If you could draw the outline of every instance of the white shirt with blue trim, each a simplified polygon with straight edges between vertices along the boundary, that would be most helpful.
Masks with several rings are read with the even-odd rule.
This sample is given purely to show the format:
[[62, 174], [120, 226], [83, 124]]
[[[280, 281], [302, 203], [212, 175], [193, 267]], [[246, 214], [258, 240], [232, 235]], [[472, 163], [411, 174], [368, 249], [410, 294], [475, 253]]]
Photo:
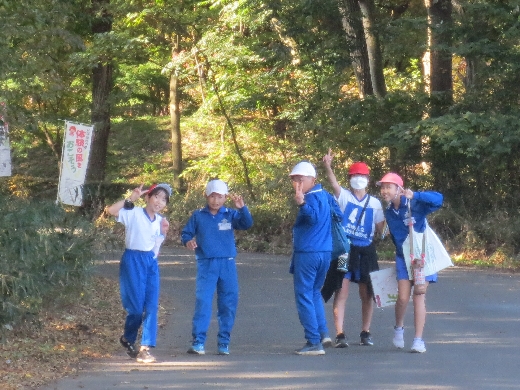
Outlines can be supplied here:
[[383, 209], [380, 201], [372, 195], [360, 221], [359, 219], [362, 211], [367, 200], [368, 193], [360, 200], [350, 191], [342, 187], [340, 194], [337, 200], [341, 210], [344, 214], [342, 224], [348, 237], [349, 237], [353, 245], [358, 246], [367, 246], [371, 244], [375, 233], [375, 225], [385, 220]]
[[125, 244], [127, 249], [143, 251], [151, 251], [154, 247], [156, 243], [156, 239], [161, 236], [160, 225], [163, 217], [156, 213], [154, 220], [152, 221], [143, 207], [135, 207], [131, 210], [121, 209], [116, 220], [125, 226]]

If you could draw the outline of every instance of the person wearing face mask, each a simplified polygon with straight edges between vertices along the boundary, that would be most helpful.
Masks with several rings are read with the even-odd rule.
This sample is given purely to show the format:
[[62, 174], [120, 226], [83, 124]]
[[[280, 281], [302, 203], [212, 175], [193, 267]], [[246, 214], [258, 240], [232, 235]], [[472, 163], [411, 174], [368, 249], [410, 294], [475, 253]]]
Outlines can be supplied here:
[[384, 215], [381, 202], [367, 193], [370, 171], [368, 166], [362, 162], [356, 162], [351, 165], [348, 172], [351, 190], [341, 187], [338, 182], [331, 166], [333, 157], [330, 150], [323, 158], [327, 177], [333, 189], [334, 196], [338, 202], [343, 214], [342, 224], [351, 242], [351, 247], [348, 272], [340, 273], [331, 267], [322, 293], [326, 301], [334, 294], [333, 312], [336, 331], [335, 348], [349, 347], [343, 326], [346, 303], [349, 293], [349, 287], [350, 281], [357, 282], [362, 305], [362, 324], [360, 336], [360, 345], [373, 346], [370, 328], [373, 311], [373, 292], [370, 280], [370, 272], [379, 270], [377, 253], [373, 239], [376, 231], [381, 232], [384, 225]]

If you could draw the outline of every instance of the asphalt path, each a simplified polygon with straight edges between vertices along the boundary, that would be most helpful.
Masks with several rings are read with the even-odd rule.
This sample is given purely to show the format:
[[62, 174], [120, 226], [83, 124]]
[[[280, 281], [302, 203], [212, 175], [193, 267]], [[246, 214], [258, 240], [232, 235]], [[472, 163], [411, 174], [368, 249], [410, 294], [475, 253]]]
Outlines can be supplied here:
[[[359, 345], [361, 317], [357, 286], [352, 283], [344, 326], [351, 347], [343, 349], [327, 348], [325, 356], [298, 356], [293, 353], [305, 343], [303, 329], [298, 320], [292, 287], [292, 276], [288, 273], [289, 257], [262, 254], [240, 253], [237, 257], [240, 288], [240, 301], [228, 357], [217, 355], [217, 328], [215, 307], [206, 345], [206, 356], [186, 354], [191, 338], [191, 320], [194, 308], [195, 264], [193, 253], [183, 248], [165, 248], [160, 258], [161, 278], [161, 303], [166, 311], [166, 324], [160, 329], [157, 348], [152, 351], [158, 362], [150, 365], [139, 364], [127, 357], [123, 350], [112, 358], [84, 365], [79, 376], [66, 378], [40, 389], [51, 390], [92, 389], [325, 389], [520, 389], [520, 275], [453, 267], [441, 272], [438, 284], [430, 286], [427, 297], [427, 322], [424, 336], [428, 352], [419, 354], [409, 352], [413, 338], [413, 308], [410, 302], [405, 321], [405, 350], [397, 350], [392, 344], [394, 317], [394, 308], [375, 309], [371, 331], [375, 345], [371, 347]], [[98, 270], [105, 275], [117, 276], [118, 254], [99, 263]], [[330, 331], [333, 338], [332, 305], [331, 300], [326, 305]], [[381, 268], [393, 266], [391, 262], [381, 262]]]

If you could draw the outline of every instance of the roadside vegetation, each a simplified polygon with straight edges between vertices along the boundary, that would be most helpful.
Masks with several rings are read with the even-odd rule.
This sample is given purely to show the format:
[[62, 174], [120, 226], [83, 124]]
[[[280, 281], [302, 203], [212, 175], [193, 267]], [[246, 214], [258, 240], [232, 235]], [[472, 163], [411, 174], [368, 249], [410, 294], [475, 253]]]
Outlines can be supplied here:
[[[1, 274], [2, 303], [0, 357], [0, 379], [9, 389], [31, 388], [63, 376], [76, 374], [83, 359], [104, 358], [119, 350], [118, 338], [121, 326], [114, 320], [113, 313], [120, 313], [121, 325], [125, 315], [120, 305], [117, 281], [93, 276], [94, 259], [99, 258], [104, 250], [119, 254], [122, 249], [123, 231], [114, 220], [103, 214], [93, 220], [78, 209], [57, 205], [51, 200], [55, 195], [57, 179], [54, 175], [54, 157], [32, 145], [26, 151], [27, 158], [17, 158], [21, 167], [26, 165], [28, 178], [34, 174], [46, 180], [19, 180], [19, 176], [3, 179], [4, 193], [0, 206]], [[292, 188], [288, 180], [288, 165], [270, 164], [266, 154], [258, 154], [254, 201], [244, 185], [236, 181], [232, 164], [226, 166], [217, 150], [225, 147], [217, 130], [206, 127], [188, 137], [184, 146], [187, 158], [198, 163], [200, 171], [193, 168], [186, 172], [187, 191], [174, 193], [166, 212], [171, 225], [166, 245], [180, 245], [179, 232], [192, 210], [203, 206], [202, 194], [207, 178], [219, 176], [230, 182], [231, 189], [244, 195], [255, 219], [255, 226], [245, 234], [238, 232], [237, 243], [241, 250], [289, 255], [291, 246], [291, 229], [296, 210], [292, 201]], [[107, 204], [126, 196], [135, 186], [169, 180], [171, 173], [167, 122], [160, 118], [123, 118], [115, 122], [109, 152], [107, 182], [105, 193]], [[446, 243], [456, 265], [487, 267], [515, 271], [518, 267], [512, 244], [506, 245], [506, 236], [498, 237], [498, 232], [491, 232], [500, 244], [488, 251], [474, 231], [468, 231], [461, 241], [462, 227], [451, 223], [450, 216], [454, 214], [449, 197], [445, 207], [433, 215], [430, 222]], [[391, 241], [387, 238], [378, 244], [380, 258], [390, 260], [393, 254]], [[345, 166], [336, 168], [341, 182], [346, 186]], [[34, 153], [38, 155], [40, 164], [28, 164]], [[377, 188], [372, 184], [371, 192], [377, 195]], [[506, 229], [498, 223], [493, 229]], [[244, 140], [245, 144], [253, 145], [251, 140]]]
[[[333, 168], [341, 184], [346, 187], [348, 166], [355, 161], [365, 161], [372, 169], [369, 193], [379, 194], [374, 182], [389, 170], [400, 173], [410, 189], [434, 189], [445, 195], [444, 207], [432, 215], [429, 222], [442, 239], [457, 265], [482, 267], [515, 272], [520, 267], [520, 141], [518, 19], [520, 12], [516, 1], [465, 0], [425, 2], [417, 0], [367, 1], [239, 1], [7, 0], [0, 1], [0, 128], [9, 130], [13, 175], [0, 178], [0, 382], [10, 388], [30, 387], [75, 370], [81, 357], [106, 356], [118, 347], [118, 332], [105, 314], [121, 312], [116, 284], [93, 276], [94, 260], [107, 251], [122, 250], [123, 230], [103, 212], [105, 206], [129, 194], [134, 187], [165, 181], [176, 190], [166, 211], [171, 226], [166, 245], [179, 245], [179, 232], [192, 210], [203, 206], [203, 189], [208, 179], [218, 177], [228, 182], [232, 191], [243, 195], [256, 221], [252, 229], [237, 235], [240, 250], [289, 255], [291, 247], [291, 229], [296, 211], [287, 174], [295, 163], [305, 158], [318, 165], [318, 179], [325, 182], [320, 160], [330, 147], [334, 155]], [[82, 208], [55, 204], [65, 120], [94, 124], [95, 130]], [[382, 258], [392, 259], [392, 245], [388, 238], [377, 244]]]

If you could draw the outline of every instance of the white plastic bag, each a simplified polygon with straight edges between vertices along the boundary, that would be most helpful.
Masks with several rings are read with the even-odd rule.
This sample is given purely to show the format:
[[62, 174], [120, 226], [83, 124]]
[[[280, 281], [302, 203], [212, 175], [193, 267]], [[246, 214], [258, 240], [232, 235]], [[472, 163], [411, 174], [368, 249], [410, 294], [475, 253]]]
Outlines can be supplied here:
[[[413, 238], [414, 258], [421, 258], [423, 235], [426, 234], [425, 249], [425, 275], [428, 276], [436, 273], [448, 267], [453, 266], [451, 258], [438, 237], [428, 224], [424, 233], [418, 233], [414, 231]], [[403, 251], [410, 279], [413, 279], [413, 272], [411, 267], [410, 250], [409, 235], [403, 243]]]

